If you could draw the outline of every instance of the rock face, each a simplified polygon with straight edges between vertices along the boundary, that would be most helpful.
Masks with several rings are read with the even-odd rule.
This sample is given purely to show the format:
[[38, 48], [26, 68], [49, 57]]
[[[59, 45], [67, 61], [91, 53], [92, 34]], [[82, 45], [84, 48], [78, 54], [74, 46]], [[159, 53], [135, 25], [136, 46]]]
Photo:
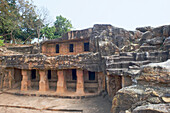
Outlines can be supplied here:
[[165, 104], [149, 104], [151, 105], [140, 106], [136, 108], [133, 112], [134, 113], [169, 113], [170, 106]]
[[157, 63], [151, 63], [147, 65], [143, 66], [142, 65], [141, 74], [139, 77], [136, 77], [136, 80], [140, 82], [138, 83], [141, 84], [143, 83], [139, 83], [141, 82], [145, 82], [144, 81], [149, 84], [156, 85], [164, 85], [168, 87], [170, 86], [170, 60], [165, 61], [167, 62]]
[[65, 69], [71, 67], [78, 67], [84, 69], [86, 69], [90, 71], [95, 71], [97, 72], [102, 70], [102, 65], [99, 64], [102, 63], [98, 53], [87, 53], [85, 54], [71, 55], [67, 55], [52, 57], [48, 57], [44, 55], [39, 54], [29, 55], [22, 55], [4, 56], [0, 57], [1, 63], [1, 65], [5, 65], [9, 68], [30, 69], [32, 68], [39, 69]]
[[143, 66], [142, 66], [140, 74], [134, 78], [137, 82], [137, 83], [138, 84], [127, 87], [120, 89], [117, 93], [112, 102], [112, 112], [115, 113], [125, 112], [136, 113], [166, 113], [170, 112], [170, 105], [169, 107], [170, 100], [169, 102], [170, 96], [170, 87], [169, 89], [170, 81], [170, 60], [167, 61], [162, 63], [151, 63], [147, 65]]

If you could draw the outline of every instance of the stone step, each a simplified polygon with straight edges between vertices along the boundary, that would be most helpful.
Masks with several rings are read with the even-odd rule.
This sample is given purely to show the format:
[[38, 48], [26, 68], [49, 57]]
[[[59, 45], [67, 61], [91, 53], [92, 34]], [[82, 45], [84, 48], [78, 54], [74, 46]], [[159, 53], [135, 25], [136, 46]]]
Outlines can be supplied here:
[[147, 60], [143, 61], [132, 61], [130, 62], [134, 65], [140, 66], [145, 65], [151, 63], [151, 61]]
[[112, 69], [114, 68], [109, 68], [107, 69], [106, 70], [109, 75], [113, 74], [120, 75], [121, 75], [125, 72], [129, 71], [128, 70], [127, 68], [120, 68]]
[[112, 62], [114, 63], [107, 64], [106, 67], [109, 68], [128, 68], [129, 67], [129, 63], [131, 62], [118, 62], [120, 63], [116, 62]]
[[148, 51], [152, 51], [157, 50], [157, 47], [155, 46], [141, 46], [140, 49], [140, 51], [145, 51], [143, 52]]
[[133, 61], [135, 59], [133, 57], [127, 56], [118, 56], [120, 57], [115, 57], [106, 59], [106, 62], [109, 63], [117, 62], [128, 61]]

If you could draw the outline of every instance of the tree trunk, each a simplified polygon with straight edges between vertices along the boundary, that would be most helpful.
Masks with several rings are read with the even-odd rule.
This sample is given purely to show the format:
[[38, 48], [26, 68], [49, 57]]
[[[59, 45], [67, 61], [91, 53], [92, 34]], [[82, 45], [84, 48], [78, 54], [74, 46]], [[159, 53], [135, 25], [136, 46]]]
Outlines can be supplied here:
[[41, 29], [37, 28], [37, 32], [38, 38], [38, 44], [39, 42], [40, 34], [40, 30]]
[[11, 34], [12, 45], [13, 44], [15, 44], [15, 39], [14, 39], [12, 34], [13, 32], [12, 30], [10, 34]]

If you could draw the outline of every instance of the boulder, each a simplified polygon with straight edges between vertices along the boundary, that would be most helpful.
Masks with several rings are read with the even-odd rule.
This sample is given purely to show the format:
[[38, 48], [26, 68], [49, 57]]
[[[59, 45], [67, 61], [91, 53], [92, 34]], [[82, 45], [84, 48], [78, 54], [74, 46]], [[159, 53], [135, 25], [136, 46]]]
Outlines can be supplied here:
[[170, 37], [168, 37], [164, 40], [163, 44], [164, 46], [169, 45], [170, 45]]
[[163, 30], [164, 26], [160, 26], [160, 27], [153, 28], [153, 34], [156, 38], [156, 36], [161, 37], [163, 34]]
[[142, 37], [140, 41], [140, 43], [141, 45], [146, 42], [147, 39], [149, 39], [153, 38], [153, 33], [149, 31], [148, 31], [144, 33], [143, 33]]
[[170, 97], [162, 97], [162, 100], [166, 103], [170, 103]]
[[152, 29], [152, 27], [151, 26], [148, 26], [144, 27], [139, 27], [135, 29], [138, 30], [141, 32], [151, 31]]
[[167, 86], [169, 86], [170, 82], [170, 60], [167, 60], [167, 61], [160, 63], [151, 63], [147, 65], [143, 66], [142, 65], [141, 71], [141, 75], [137, 77], [136, 78], [137, 81], [142, 82], [140, 81], [145, 81], [146, 83], [147, 85], [147, 83], [151, 85], [162, 85], [160, 84]]
[[140, 106], [134, 109], [132, 113], [169, 113], [170, 111], [170, 105], [168, 104], [150, 104], [148, 105]]
[[146, 43], [150, 44], [151, 45], [161, 45], [163, 43], [163, 39], [165, 38], [162, 37], [157, 37], [150, 39], [146, 39]]
[[[112, 113], [125, 113], [123, 112], [128, 111], [134, 113], [150, 113], [149, 110], [152, 113], [156, 113], [152, 111], [158, 111], [162, 108], [165, 108], [165, 110], [164, 112], [159, 112], [162, 113], [166, 113], [165, 111], [168, 110], [167, 108], [168, 106], [169, 105], [161, 101], [163, 99], [161, 99], [163, 95], [170, 92], [170, 88], [166, 87], [147, 86], [141, 85], [134, 85], [126, 87], [125, 87], [121, 89], [117, 92], [116, 96], [114, 96], [112, 103]], [[161, 108], [161, 104], [165, 105], [164, 107], [162, 106]], [[156, 105], [158, 105], [157, 107], [153, 107]], [[147, 106], [149, 105], [152, 105], [148, 107]], [[158, 108], [158, 109], [155, 108], [159, 107]], [[144, 106], [145, 106], [147, 107], [143, 107]], [[167, 107], [165, 107], [166, 105]]]
[[163, 29], [163, 35], [167, 37], [170, 35], [170, 25], [166, 25], [168, 26], [164, 26]]

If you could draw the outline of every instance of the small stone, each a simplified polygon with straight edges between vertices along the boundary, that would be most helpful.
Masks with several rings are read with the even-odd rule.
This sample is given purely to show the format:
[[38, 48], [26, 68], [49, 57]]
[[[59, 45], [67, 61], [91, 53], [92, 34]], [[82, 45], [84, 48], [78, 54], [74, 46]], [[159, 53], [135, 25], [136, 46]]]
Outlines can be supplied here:
[[162, 100], [166, 103], [170, 103], [170, 97], [162, 97]]
[[126, 110], [125, 113], [132, 113], [128, 110]]
[[161, 100], [157, 97], [154, 97], [147, 99], [148, 102], [153, 104], [157, 104], [161, 103]]
[[159, 94], [155, 91], [153, 91], [152, 94], [154, 96], [159, 97]]

